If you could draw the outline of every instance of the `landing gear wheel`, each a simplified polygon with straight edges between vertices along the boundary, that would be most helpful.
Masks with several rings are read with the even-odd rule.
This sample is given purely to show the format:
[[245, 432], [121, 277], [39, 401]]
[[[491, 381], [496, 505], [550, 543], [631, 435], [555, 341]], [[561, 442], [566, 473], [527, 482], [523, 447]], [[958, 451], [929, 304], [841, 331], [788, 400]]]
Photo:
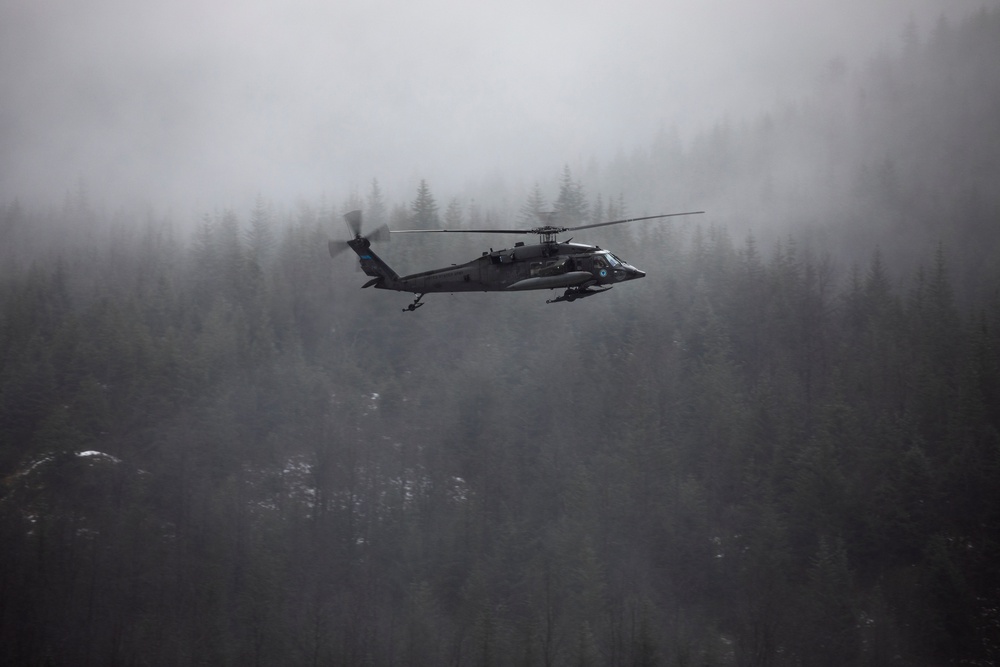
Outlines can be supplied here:
[[424, 305], [421, 301], [424, 295], [423, 292], [417, 296], [412, 304], [403, 309], [403, 313], [409, 311], [411, 312]]

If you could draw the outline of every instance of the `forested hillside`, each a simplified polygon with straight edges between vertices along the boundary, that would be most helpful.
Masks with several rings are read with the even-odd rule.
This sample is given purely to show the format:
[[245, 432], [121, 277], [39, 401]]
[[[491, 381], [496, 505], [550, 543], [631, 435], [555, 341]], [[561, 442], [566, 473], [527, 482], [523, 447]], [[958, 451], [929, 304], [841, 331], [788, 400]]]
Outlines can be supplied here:
[[[452, 200], [441, 212], [424, 182], [412, 202], [385, 202], [377, 189], [335, 205], [304, 203], [285, 211], [260, 198], [245, 217], [231, 211], [208, 214], [191, 234], [169, 219], [102, 213], [80, 190], [45, 212], [5, 203], [0, 220], [0, 659], [4, 664], [695, 665], [994, 665], [1000, 654], [1000, 288], [994, 268], [998, 202], [985, 177], [996, 173], [1000, 149], [933, 136], [970, 170], [947, 170], [902, 134], [898, 145], [915, 151], [894, 164], [902, 199], [875, 212], [860, 194], [845, 205], [849, 218], [823, 220], [764, 244], [722, 225], [664, 222], [576, 238], [609, 247], [649, 275], [582, 303], [545, 305], [546, 293], [430, 295], [418, 313], [400, 313], [408, 296], [368, 290], [345, 256], [331, 262], [325, 243], [346, 233], [338, 214], [362, 204], [372, 218], [475, 225], [501, 213]], [[590, 216], [656, 205], [679, 185], [648, 164], [642, 194], [587, 185], [566, 171], [550, 205]], [[950, 65], [979, 29], [998, 37], [999, 12], [993, 11], [915, 47], [913, 57], [945, 71], [935, 86], [968, 72], [965, 90], [989, 90], [996, 73]], [[496, 239], [450, 239], [446, 246], [415, 238], [380, 252], [400, 273], [472, 258]], [[902, 242], [876, 232], [863, 244], [853, 235], [866, 223], [883, 230], [887, 215], [913, 205], [920, 234]], [[938, 169], [950, 177], [928, 207], [910, 196]], [[712, 152], [694, 145], [676, 157], [685, 169]], [[996, 123], [971, 92], [962, 107]], [[537, 188], [523, 198], [523, 212], [546, 204]], [[885, 64], [903, 70], [913, 61], [906, 54]], [[965, 183], [971, 208], [954, 208]], [[1000, 46], [983, 36], [977, 54]]]
[[808, 95], [778, 104], [771, 112], [757, 118], [735, 110], [730, 117], [717, 121], [688, 145], [667, 128], [647, 147], [586, 171], [597, 188], [612, 194], [622, 192], [634, 208], [659, 212], [679, 205], [703, 208], [740, 237], [749, 229], [761, 236], [795, 235], [838, 256], [862, 257], [878, 246], [892, 265], [911, 273], [940, 240], [955, 258], [956, 283], [964, 294], [988, 295], [977, 288], [985, 277], [994, 285], [1000, 276], [1000, 80], [995, 65], [1000, 59], [1000, 11], [983, 9], [955, 26], [942, 19], [927, 35], [908, 25], [901, 47], [853, 65], [843, 57], [831, 60]]

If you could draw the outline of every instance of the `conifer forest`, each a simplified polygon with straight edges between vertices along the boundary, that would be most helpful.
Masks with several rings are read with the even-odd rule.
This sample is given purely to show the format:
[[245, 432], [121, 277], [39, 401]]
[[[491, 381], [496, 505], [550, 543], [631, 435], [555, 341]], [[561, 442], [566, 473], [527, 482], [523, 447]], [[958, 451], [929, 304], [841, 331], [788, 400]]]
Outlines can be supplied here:
[[[280, 204], [262, 195], [238, 208], [202, 212], [194, 225], [177, 214], [127, 214], [92, 201], [86, 189], [54, 193], [50, 208], [0, 201], [0, 663], [8, 665], [586, 665], [755, 666], [996, 665], [1000, 659], [1000, 51], [1000, 12], [993, 8], [879, 59], [848, 82], [832, 70], [814, 98], [744, 123], [722, 122], [688, 145], [661, 134], [640, 152], [550, 175], [551, 181], [474, 201], [421, 182], [408, 199], [387, 198], [374, 178], [363, 190], [328, 200]], [[585, 222], [666, 212], [680, 199], [727, 211], [726, 218], [655, 221], [576, 233], [576, 241], [607, 247], [649, 274], [597, 298], [547, 305], [550, 292], [429, 294], [419, 312], [400, 313], [413, 295], [365, 289], [354, 255], [329, 258], [327, 240], [348, 238], [341, 214], [361, 207], [371, 227], [530, 225], [534, 212], [555, 209]], [[520, 239], [463, 235], [395, 239], [377, 250], [401, 275], [461, 262]], [[823, 171], [819, 186], [782, 177], [804, 168]]]

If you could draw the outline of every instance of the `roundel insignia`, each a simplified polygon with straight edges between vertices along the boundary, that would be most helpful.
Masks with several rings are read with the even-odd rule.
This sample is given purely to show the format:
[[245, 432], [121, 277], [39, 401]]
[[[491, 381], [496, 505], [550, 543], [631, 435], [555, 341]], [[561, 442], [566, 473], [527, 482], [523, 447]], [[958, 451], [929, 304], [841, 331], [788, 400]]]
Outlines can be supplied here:
[[602, 268], [599, 272], [599, 275], [602, 277], [606, 277], [607, 275], [607, 270], [603, 269]]

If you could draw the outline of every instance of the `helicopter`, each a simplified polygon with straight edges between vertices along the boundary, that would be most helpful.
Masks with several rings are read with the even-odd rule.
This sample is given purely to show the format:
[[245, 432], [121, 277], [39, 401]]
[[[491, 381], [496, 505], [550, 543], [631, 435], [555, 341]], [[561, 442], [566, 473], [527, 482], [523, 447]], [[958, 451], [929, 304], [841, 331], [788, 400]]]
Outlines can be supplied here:
[[[563, 294], [545, 303], [571, 302], [608, 291], [614, 284], [644, 277], [644, 272], [622, 260], [610, 251], [595, 246], [556, 240], [558, 235], [566, 232], [647, 220], [701, 214], [705, 211], [694, 211], [629, 218], [569, 227], [552, 224], [554, 214], [546, 214], [546, 224], [528, 229], [421, 229], [391, 230], [385, 224], [367, 235], [362, 235], [362, 212], [354, 209], [343, 216], [353, 237], [346, 241], [329, 240], [328, 249], [332, 258], [349, 248], [359, 256], [360, 268], [371, 278], [361, 287], [410, 292], [418, 295], [403, 311], [413, 311], [424, 305], [423, 298], [426, 294], [444, 292], [502, 291], [509, 292], [565, 288]], [[401, 277], [371, 249], [372, 242], [388, 240], [391, 234], [409, 234], [414, 233], [472, 233], [516, 235], [535, 234], [540, 238], [537, 244], [518, 242], [510, 249], [483, 251], [481, 256], [469, 262]]]

